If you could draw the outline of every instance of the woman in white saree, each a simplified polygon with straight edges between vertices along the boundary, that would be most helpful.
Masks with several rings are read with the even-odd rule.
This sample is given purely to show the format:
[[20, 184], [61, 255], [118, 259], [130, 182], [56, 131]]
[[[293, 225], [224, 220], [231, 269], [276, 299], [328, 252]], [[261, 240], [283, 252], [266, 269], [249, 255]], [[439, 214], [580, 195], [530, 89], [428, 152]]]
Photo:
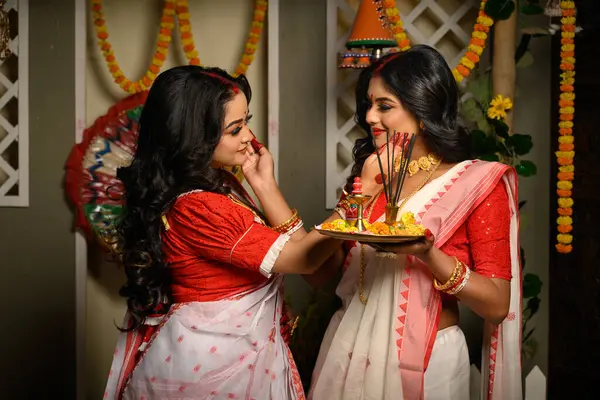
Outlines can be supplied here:
[[[521, 274], [518, 239], [517, 181], [514, 170], [502, 164], [471, 160], [469, 136], [458, 123], [458, 88], [451, 72], [441, 55], [428, 46], [416, 46], [407, 51], [384, 56], [361, 74], [357, 88], [357, 121], [370, 137], [356, 142], [354, 150], [355, 164], [347, 186], [348, 192], [355, 176], [362, 176], [363, 192], [374, 196], [364, 211], [370, 222], [384, 220], [385, 196], [380, 196], [382, 179], [375, 152], [387, 146], [385, 132], [418, 132], [412, 159], [416, 161], [402, 189], [399, 215], [409, 211], [428, 229], [425, 241], [399, 246], [381, 246], [377, 249], [397, 253], [395, 258], [379, 258], [371, 246], [348, 242], [312, 280], [326, 279], [328, 273], [342, 266], [344, 273], [336, 292], [343, 304], [333, 317], [324, 338], [313, 375], [309, 399], [318, 400], [420, 400], [469, 400], [469, 359], [464, 335], [458, 327], [458, 299], [485, 320], [485, 328], [481, 399], [522, 400], [520, 351], [521, 337]], [[336, 210], [343, 218], [350, 209], [342, 197]], [[374, 136], [378, 149], [372, 144]]]
[[[315, 232], [307, 233], [297, 213], [288, 206], [274, 179], [273, 160], [267, 150], [255, 140], [247, 124], [251, 116], [248, 109], [251, 93], [249, 83], [243, 75], [234, 78], [221, 69], [187, 66], [173, 68], [160, 74], [150, 90], [143, 109], [136, 153], [130, 167], [118, 169], [118, 177], [124, 183], [126, 213], [120, 223], [119, 247], [127, 281], [119, 294], [127, 299], [128, 311], [115, 351], [104, 398], [140, 400], [171, 399], [254, 399], [301, 400], [305, 398], [303, 388], [280, 325], [283, 309], [282, 291], [283, 273], [310, 274], [323, 264], [341, 242], [329, 239]], [[243, 173], [262, 205], [262, 213], [234, 176], [222, 168], [242, 165]]]

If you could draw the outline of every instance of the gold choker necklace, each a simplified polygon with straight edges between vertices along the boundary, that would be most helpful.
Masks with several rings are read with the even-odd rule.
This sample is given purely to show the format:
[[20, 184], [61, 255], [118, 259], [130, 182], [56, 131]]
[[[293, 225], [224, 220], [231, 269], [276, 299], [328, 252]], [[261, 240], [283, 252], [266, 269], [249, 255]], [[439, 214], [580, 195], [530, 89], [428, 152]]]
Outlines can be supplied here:
[[429, 153], [427, 156], [423, 156], [417, 159], [410, 162], [408, 168], [409, 177], [411, 177], [417, 173], [421, 170], [430, 171], [432, 167], [439, 165], [441, 162], [441, 158], [437, 154], [433, 153]]

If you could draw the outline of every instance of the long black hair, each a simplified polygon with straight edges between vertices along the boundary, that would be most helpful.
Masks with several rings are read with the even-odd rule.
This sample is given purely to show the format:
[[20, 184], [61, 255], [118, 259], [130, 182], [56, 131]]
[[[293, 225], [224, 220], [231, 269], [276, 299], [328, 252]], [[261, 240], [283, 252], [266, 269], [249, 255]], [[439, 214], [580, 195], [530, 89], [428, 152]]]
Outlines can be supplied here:
[[120, 291], [120, 295], [126, 298], [129, 311], [134, 321], [126, 330], [136, 329], [149, 315], [166, 311], [172, 302], [169, 288], [170, 280], [169, 272], [163, 256], [160, 234], [162, 227], [161, 218], [177, 195], [195, 189], [225, 194], [228, 190], [224, 184], [225, 174], [211, 167], [214, 151], [222, 135], [226, 104], [234, 98], [235, 94], [243, 92], [250, 103], [251, 91], [247, 79], [242, 75], [234, 78], [221, 69], [195, 66], [183, 66], [170, 69], [159, 75], [150, 90], [140, 118], [140, 128], [136, 152], [130, 166], [118, 169], [117, 176], [124, 184], [125, 213], [118, 226], [121, 259], [128, 280]]
[[417, 45], [406, 51], [387, 54], [361, 72], [356, 88], [356, 108], [355, 121], [367, 133], [367, 137], [356, 141], [353, 150], [354, 164], [346, 184], [346, 191], [351, 190], [354, 177], [360, 176], [365, 161], [375, 150], [372, 140], [370, 127], [366, 120], [366, 115], [372, 104], [368, 94], [369, 81], [376, 75], [382, 79], [386, 88], [399, 99], [403, 107], [418, 121], [423, 124], [422, 134], [429, 149], [439, 155], [447, 162], [459, 162], [471, 158], [470, 138], [465, 128], [460, 124], [458, 115], [459, 97], [459, 90], [453, 74], [441, 54], [428, 45]]

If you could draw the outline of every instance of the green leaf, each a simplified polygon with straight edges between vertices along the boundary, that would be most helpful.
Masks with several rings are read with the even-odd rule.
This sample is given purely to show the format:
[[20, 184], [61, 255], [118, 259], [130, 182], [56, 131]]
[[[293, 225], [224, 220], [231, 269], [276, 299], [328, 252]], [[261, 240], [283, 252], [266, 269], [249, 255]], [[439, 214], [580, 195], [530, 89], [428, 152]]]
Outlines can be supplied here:
[[481, 156], [485, 154], [491, 154], [495, 155], [497, 148], [497, 144], [495, 139], [491, 136], [486, 134], [480, 130], [472, 130], [471, 133], [471, 142], [472, 150], [473, 154], [477, 156]]
[[466, 120], [472, 123], [476, 123], [481, 120], [486, 118], [479, 104], [475, 98], [471, 97], [463, 102], [461, 105], [461, 113]]
[[484, 118], [477, 122], [477, 128], [487, 134], [489, 134], [492, 132], [492, 128], [488, 121], [487, 117], [485, 115]]
[[508, 136], [509, 128], [507, 124], [502, 120], [494, 119], [489, 119], [489, 120], [491, 124], [494, 128], [495, 129], [495, 133], [499, 136], [506, 139]]
[[[534, 274], [528, 273], [523, 276], [523, 298], [536, 298], [541, 292], [542, 286], [543, 284], [538, 275]], [[527, 306], [529, 308], [529, 302]]]
[[513, 147], [515, 154], [520, 155], [524, 155], [530, 152], [533, 146], [532, 136], [528, 135], [518, 134], [514, 134], [508, 137], [507, 136], [505, 143], [508, 147]]
[[526, 309], [530, 310], [529, 318], [533, 317], [538, 311], [541, 300], [537, 297], [533, 297], [528, 300], [527, 304]]
[[518, 174], [524, 177], [529, 177], [535, 175], [537, 172], [537, 167], [533, 162], [526, 160], [521, 160], [520, 164], [515, 167], [516, 170]]
[[495, 162], [499, 161], [499, 158], [497, 154], [495, 153], [485, 153], [487, 154], [483, 154], [478, 157], [481, 160], [486, 161], [490, 161]]
[[485, 6], [485, 12], [491, 17], [495, 20], [505, 20], [509, 18], [515, 10], [515, 4], [513, 0], [488, 0]]
[[464, 91], [470, 93], [482, 104], [489, 102], [492, 95], [490, 82], [491, 76], [490, 72], [485, 72], [474, 79], [469, 79], [468, 83]]
[[520, 12], [525, 15], [535, 15], [542, 14], [544, 11], [543, 7], [539, 6], [541, 5], [534, 4], [528, 3], [530, 4], [522, 5], [520, 8]]
[[508, 164], [506, 165], [511, 165], [510, 160], [512, 155], [507, 147], [500, 142], [499, 141], [497, 147], [497, 151], [502, 157], [502, 162]]

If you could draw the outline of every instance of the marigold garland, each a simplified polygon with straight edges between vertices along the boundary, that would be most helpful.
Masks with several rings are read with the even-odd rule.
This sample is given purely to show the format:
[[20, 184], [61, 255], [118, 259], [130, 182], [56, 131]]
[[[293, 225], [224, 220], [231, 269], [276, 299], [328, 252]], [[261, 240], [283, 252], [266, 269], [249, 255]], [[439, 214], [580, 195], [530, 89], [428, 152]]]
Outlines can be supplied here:
[[[259, 44], [268, 4], [268, 0], [256, 0], [251, 26], [241, 59], [233, 74], [235, 76], [245, 74], [248, 68], [254, 60], [254, 54]], [[177, 16], [179, 23], [182, 43], [186, 57], [191, 65], [199, 65], [200, 61], [197, 53], [191, 28], [188, 0], [177, 0]]]
[[[480, 10], [472, 32], [470, 41], [465, 54], [461, 59], [458, 65], [452, 71], [457, 82], [461, 82], [464, 78], [468, 77], [479, 61], [480, 57], [484, 50], [490, 29], [494, 22], [494, 20], [486, 14], [484, 10], [487, 0], [482, 0], [480, 6]], [[396, 0], [384, 0], [385, 11], [391, 28], [400, 50], [404, 51], [410, 48], [410, 42], [404, 30], [402, 21], [398, 10], [396, 6]]]
[[181, 41], [185, 55], [191, 65], [200, 65], [200, 61], [196, 50], [192, 32], [190, 18], [188, 0], [177, 0], [176, 5], [176, 13], [178, 21]]
[[576, 11], [574, 1], [559, 1], [562, 14], [561, 23], [561, 61], [560, 66], [561, 74], [559, 104], [559, 128], [558, 149], [555, 153], [559, 167], [557, 186], [558, 206], [557, 230], [558, 230], [556, 250], [561, 253], [570, 253], [572, 249], [572, 239], [573, 221], [571, 217], [573, 213], [573, 205], [572, 192], [574, 176], [574, 138], [573, 134], [574, 106], [575, 95], [574, 91], [575, 77], [575, 45]]
[[[179, 24], [180, 36], [185, 55], [191, 65], [201, 65], [195, 46], [191, 26], [188, 0], [166, 0], [163, 8], [157, 45], [152, 62], [145, 74], [140, 80], [133, 82], [124, 75], [117, 62], [111, 45], [108, 40], [109, 36], [102, 8], [102, 0], [91, 0], [92, 14], [99, 45], [108, 68], [114, 80], [122, 89], [131, 94], [138, 93], [149, 89], [165, 62], [170, 44], [176, 16]], [[241, 59], [233, 75], [237, 76], [245, 73], [252, 62], [261, 36], [268, 4], [268, 0], [256, 0], [251, 26]]]
[[236, 69], [233, 74], [235, 76], [245, 74], [248, 68], [254, 60], [254, 54], [258, 46], [263, 28], [268, 4], [268, 0], [256, 0], [252, 23], [251, 26], [241, 59]]
[[132, 94], [147, 90], [155, 79], [166, 59], [166, 57], [171, 41], [171, 36], [174, 26], [175, 0], [166, 0], [163, 8], [156, 48], [152, 62], [145, 74], [140, 80], [133, 82], [124, 75], [117, 62], [113, 51], [112, 46], [108, 40], [109, 36], [102, 10], [102, 0], [91, 0], [92, 17], [94, 22], [98, 43], [109, 70], [115, 82], [125, 91]]

